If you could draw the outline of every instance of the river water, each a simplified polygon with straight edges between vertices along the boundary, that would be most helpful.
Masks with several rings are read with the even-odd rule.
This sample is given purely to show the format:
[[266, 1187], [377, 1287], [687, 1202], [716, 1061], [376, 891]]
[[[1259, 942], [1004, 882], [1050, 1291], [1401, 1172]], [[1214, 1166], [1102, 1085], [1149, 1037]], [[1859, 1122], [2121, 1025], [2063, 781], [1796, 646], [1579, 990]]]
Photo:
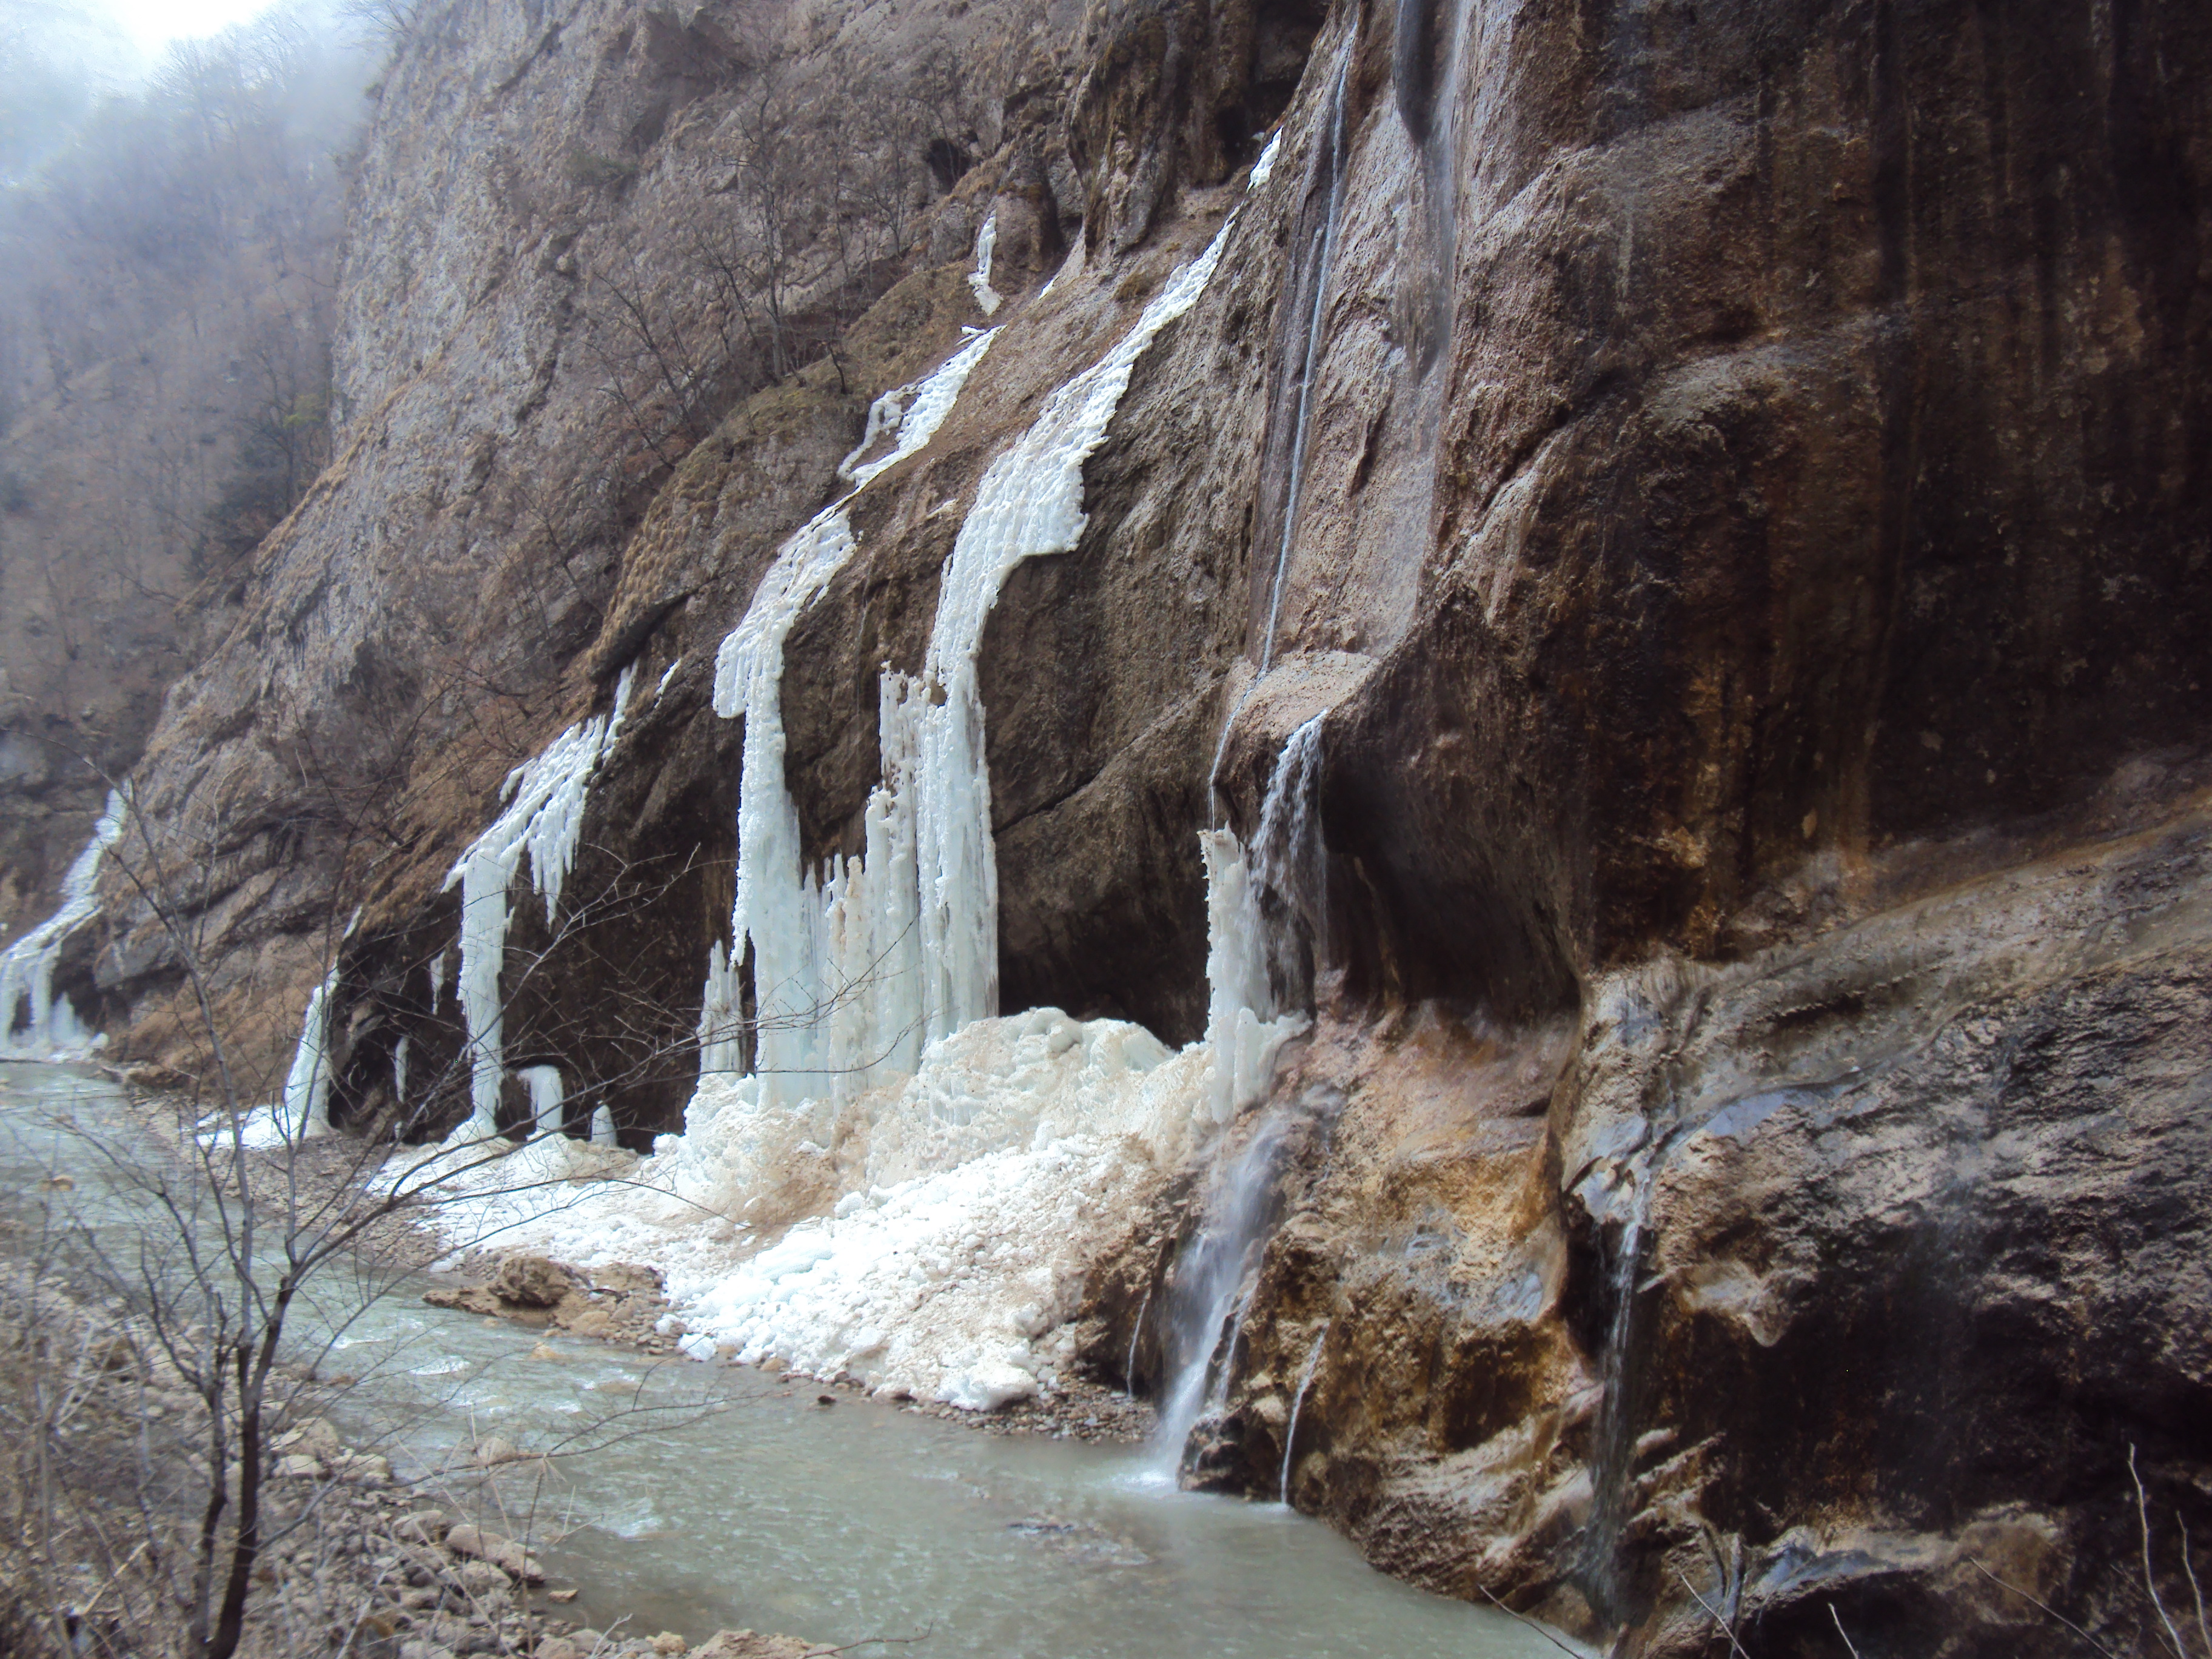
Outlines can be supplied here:
[[[547, 1568], [583, 1587], [566, 1615], [602, 1628], [628, 1614], [631, 1633], [674, 1630], [696, 1642], [726, 1625], [787, 1631], [827, 1644], [888, 1636], [922, 1639], [865, 1652], [1036, 1659], [1174, 1659], [1390, 1655], [1395, 1659], [1513, 1659], [1557, 1652], [1540, 1634], [1500, 1614], [1414, 1590], [1369, 1568], [1342, 1537], [1282, 1507], [1176, 1491], [1149, 1449], [981, 1433], [924, 1413], [842, 1395], [825, 1407], [813, 1385], [728, 1365], [651, 1362], [630, 1351], [422, 1306], [412, 1284], [358, 1307], [334, 1293], [325, 1316], [348, 1322], [325, 1366], [362, 1377], [338, 1417], [357, 1437], [374, 1426], [403, 1474], [427, 1472], [454, 1448], [495, 1432], [532, 1451], [571, 1440], [589, 1449], [502, 1470], [477, 1501], [533, 1515]], [[0, 1064], [0, 1194], [19, 1212], [56, 1168], [76, 1179], [65, 1203], [112, 1237], [125, 1226], [90, 1144], [51, 1127], [68, 1116], [115, 1146], [120, 1100], [106, 1084], [60, 1067]]]

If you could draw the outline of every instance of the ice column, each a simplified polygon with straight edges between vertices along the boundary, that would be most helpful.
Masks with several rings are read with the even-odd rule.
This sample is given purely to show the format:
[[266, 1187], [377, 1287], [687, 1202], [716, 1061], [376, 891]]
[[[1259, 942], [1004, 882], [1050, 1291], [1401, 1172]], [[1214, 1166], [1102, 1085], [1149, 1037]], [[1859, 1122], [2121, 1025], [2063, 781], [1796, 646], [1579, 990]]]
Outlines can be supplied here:
[[310, 994], [295, 1054], [283, 1089], [280, 1123], [286, 1138], [305, 1139], [328, 1131], [328, 1103], [331, 1078], [327, 1059], [327, 1042], [330, 1002], [337, 986], [338, 969], [336, 963]]
[[[854, 553], [848, 495], [803, 526], [781, 548], [739, 624], [723, 641], [716, 663], [715, 709], [724, 718], [744, 715], [738, 818], [737, 889], [729, 951], [715, 947], [702, 1021], [702, 1069], [728, 1071], [738, 1065], [738, 975], [750, 940], [756, 1001], [755, 1069], [761, 1074], [763, 1104], [820, 1095], [829, 1075], [851, 1076], [826, 1049], [825, 1018], [851, 987], [824, 969], [825, 905], [842, 898], [839, 927], [858, 902], [850, 873], [832, 896], [803, 870], [799, 819], [785, 780], [786, 734], [780, 709], [784, 646], [792, 624]], [[994, 330], [971, 341], [923, 383], [902, 392], [894, 450], [876, 461], [848, 467], [855, 492], [929, 441], [996, 334]], [[880, 815], [871, 805], [871, 837]]]
[[47, 1059], [86, 1048], [88, 1036], [67, 998], [52, 994], [52, 976], [64, 942], [77, 928], [98, 913], [97, 874], [104, 855], [122, 835], [125, 819], [125, 797], [112, 790], [90, 839], [63, 877], [60, 905], [52, 915], [0, 954], [0, 1054], [20, 1058]]
[[1233, 214], [1200, 256], [1176, 271], [1130, 331], [1103, 360], [1053, 392], [1035, 423], [987, 469], [945, 571], [924, 676], [928, 690], [921, 712], [917, 811], [927, 1036], [933, 1041], [997, 1010], [996, 880], [976, 660], [984, 626], [1008, 573], [1026, 559], [1071, 550], [1085, 528], [1082, 467], [1103, 441], [1138, 360], [1163, 327], [1191, 309], [1211, 277], [1235, 222]]
[[455, 863], [444, 884], [445, 891], [459, 884], [463, 894], [458, 991], [471, 1040], [472, 1115], [458, 1133], [474, 1140], [493, 1133], [503, 1068], [503, 1013], [499, 982], [509, 920], [508, 891], [524, 853], [530, 854], [532, 885], [544, 899], [549, 926], [557, 912], [561, 888], [574, 860], [591, 775], [617, 738], [632, 684], [635, 665], [621, 674], [611, 713], [568, 726], [535, 758], [508, 775], [501, 791], [506, 809]]
[[997, 230], [997, 216], [994, 212], [987, 217], [979, 230], [975, 247], [976, 269], [969, 274], [967, 280], [978, 305], [987, 317], [995, 314], [1004, 299], [990, 284]]

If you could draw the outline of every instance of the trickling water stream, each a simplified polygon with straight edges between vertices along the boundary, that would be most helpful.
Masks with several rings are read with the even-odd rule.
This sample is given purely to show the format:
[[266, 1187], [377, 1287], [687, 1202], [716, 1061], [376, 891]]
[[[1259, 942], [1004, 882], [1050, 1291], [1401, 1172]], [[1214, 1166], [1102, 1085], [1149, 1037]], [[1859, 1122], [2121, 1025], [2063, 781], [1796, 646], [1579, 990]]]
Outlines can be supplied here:
[[1297, 1428], [1305, 1400], [1316, 1374], [1332, 1321], [1325, 1320], [1312, 1344], [1299, 1377], [1285, 1431], [1279, 1487], [1279, 1501], [1287, 1505], [1290, 1502], [1290, 1483], [1296, 1448]]
[[[678, 1401], [701, 1395], [722, 1407], [562, 1462], [543, 1510], [572, 1515], [575, 1529], [539, 1550], [550, 1571], [583, 1586], [568, 1614], [601, 1628], [627, 1615], [629, 1631], [672, 1629], [696, 1640], [726, 1625], [786, 1629], [829, 1644], [880, 1635], [922, 1638], [903, 1652], [1032, 1659], [1391, 1655], [1407, 1659], [1516, 1659], [1552, 1651], [1541, 1637], [1499, 1614], [1414, 1590], [1368, 1569], [1345, 1540], [1279, 1507], [1178, 1492], [1134, 1449], [981, 1434], [921, 1413], [852, 1399], [817, 1407], [815, 1389], [729, 1365], [650, 1364], [630, 1351], [425, 1309], [406, 1290], [375, 1304], [342, 1339], [343, 1364], [364, 1376], [362, 1413], [402, 1398], [427, 1407], [408, 1442], [420, 1460], [480, 1433], [496, 1432], [527, 1448], [549, 1443], [608, 1397]], [[18, 1202], [73, 1145], [42, 1127], [57, 1113], [118, 1115], [117, 1096], [104, 1085], [57, 1067], [0, 1066], [0, 1182]], [[101, 1183], [85, 1178], [72, 1195], [89, 1219], [100, 1219]]]
[[1171, 1466], [1180, 1462], [1185, 1441], [1218, 1388], [1225, 1393], [1241, 1321], [1235, 1316], [1244, 1304], [1275, 1218], [1274, 1169], [1294, 1120], [1280, 1109], [1264, 1118], [1237, 1156], [1215, 1167], [1209, 1182], [1200, 1228], [1177, 1259], [1170, 1288], [1169, 1323], [1165, 1334], [1164, 1375], [1168, 1380], [1159, 1399], [1158, 1444]]

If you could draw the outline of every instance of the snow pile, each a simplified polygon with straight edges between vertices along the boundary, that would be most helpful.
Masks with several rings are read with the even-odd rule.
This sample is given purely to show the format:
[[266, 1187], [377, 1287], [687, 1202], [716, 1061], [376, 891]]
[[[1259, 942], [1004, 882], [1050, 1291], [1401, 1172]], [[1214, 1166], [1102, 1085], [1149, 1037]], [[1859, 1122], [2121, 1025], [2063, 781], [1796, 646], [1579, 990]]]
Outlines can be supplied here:
[[994, 314], [1003, 301], [1003, 297], [990, 285], [998, 226], [995, 212], [987, 216], [979, 230], [975, 247], [976, 269], [969, 274], [967, 280], [978, 305], [987, 317]]
[[[1211, 1058], [1201, 1044], [1174, 1054], [1139, 1026], [1042, 1011], [977, 1023], [928, 1049], [915, 1076], [843, 1105], [812, 1099], [790, 1109], [762, 1104], [758, 1078], [702, 1079], [680, 1136], [664, 1136], [649, 1159], [587, 1148], [555, 1133], [501, 1158], [445, 1148], [393, 1171], [392, 1184], [451, 1194], [438, 1220], [453, 1243], [543, 1252], [587, 1268], [623, 1260], [659, 1266], [695, 1358], [726, 1351], [751, 1362], [774, 1356], [811, 1375], [850, 1371], [872, 1386], [982, 1410], [1035, 1393], [1067, 1358], [1066, 1331], [1091, 1265], [1119, 1238], [1140, 1203], [1193, 1151], [1194, 1111]], [[619, 1170], [619, 1182], [576, 1181]]]
[[458, 987], [471, 1045], [472, 1114], [457, 1133], [476, 1139], [493, 1133], [503, 1066], [503, 1008], [499, 985], [509, 919], [508, 892], [523, 855], [529, 854], [533, 887], [544, 899], [549, 926], [556, 914], [562, 885], [574, 860], [591, 775], [617, 737], [635, 670], [633, 664], [619, 678], [611, 713], [570, 726], [527, 764], [509, 774], [501, 788], [505, 811], [457, 860], [444, 884], [447, 891], [459, 883], [463, 893]]
[[0, 955], [0, 1056], [47, 1060], [87, 1053], [98, 1041], [87, 1032], [69, 998], [52, 994], [52, 976], [66, 939], [99, 911], [97, 874], [105, 853], [120, 838], [125, 824], [125, 798], [112, 791], [90, 839], [64, 876], [59, 908]]

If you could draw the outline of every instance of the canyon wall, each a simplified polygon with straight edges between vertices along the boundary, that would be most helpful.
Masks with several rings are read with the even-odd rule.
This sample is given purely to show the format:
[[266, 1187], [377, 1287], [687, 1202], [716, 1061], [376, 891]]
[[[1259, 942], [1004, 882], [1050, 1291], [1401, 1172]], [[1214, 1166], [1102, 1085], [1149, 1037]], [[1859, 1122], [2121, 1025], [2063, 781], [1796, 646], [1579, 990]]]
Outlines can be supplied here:
[[[666, 372], [650, 343], [721, 325], [698, 235], [743, 194], [758, 15], [583, 3], [439, 11], [386, 76], [362, 167], [337, 332], [335, 461], [258, 554], [221, 643], [171, 693], [134, 783], [173, 873], [170, 924], [116, 890], [93, 976], [142, 1061], [196, 1073], [204, 1036], [179, 1011], [176, 915], [259, 1074], [281, 1075], [309, 988], [338, 963], [328, 1045], [339, 1122], [441, 1133], [469, 1109], [449, 871], [501, 808], [501, 777], [586, 716], [622, 715], [594, 775], [558, 911], [518, 895], [505, 949], [504, 1067], [560, 1066], [575, 1124], [602, 1106], [635, 1151], [684, 1126], [709, 958], [731, 936], [744, 722], [714, 713], [715, 659], [792, 533], [844, 491], [875, 400], [997, 329], [935, 433], [847, 505], [853, 550], [791, 620], [778, 686], [781, 763], [805, 868], [862, 852], [885, 763], [885, 669], [941, 700], [931, 642], [955, 550], [993, 465], [1209, 251], [1214, 274], [1133, 360], [1065, 544], [1006, 570], [975, 652], [1002, 1007], [1133, 1020], [1182, 1043], [1208, 1024], [1207, 888], [1198, 832], [1226, 825], [1255, 853], [1278, 1005], [1313, 1018], [1206, 1163], [1264, 1135], [1268, 1224], [1191, 1477], [1325, 1515], [1389, 1570], [1644, 1653], [1725, 1650], [1716, 1614], [1771, 1651], [1830, 1651], [1838, 1619], [1863, 1652], [2058, 1651], [2069, 1639], [2028, 1596], [2129, 1641], [2142, 1630], [2129, 1449], [2150, 1480], [2159, 1582], [2180, 1586], [2174, 1518], [2206, 1522], [2206, 222], [2212, 21], [2183, 3], [1340, 4], [1139, 3], [794, 9], [773, 19], [812, 76], [859, 51], [969, 64], [972, 105], [903, 256], [810, 272], [791, 297], [803, 349], [752, 377]], [[1199, 1169], [1170, 1171], [1093, 1271], [1079, 1344], [1098, 1375], [1158, 1395], [1170, 1381], [1164, 1315], [1208, 1216]], [[1294, 731], [1312, 762], [1269, 796]], [[767, 992], [731, 965], [738, 1024]]]

